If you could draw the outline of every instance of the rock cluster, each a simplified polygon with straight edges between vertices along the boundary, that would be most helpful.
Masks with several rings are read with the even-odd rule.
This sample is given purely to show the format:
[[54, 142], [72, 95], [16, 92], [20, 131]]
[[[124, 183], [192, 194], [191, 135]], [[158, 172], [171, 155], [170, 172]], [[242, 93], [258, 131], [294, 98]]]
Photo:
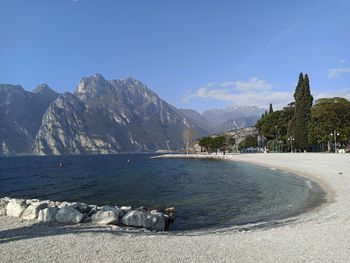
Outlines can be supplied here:
[[21, 218], [27, 220], [32, 220], [36, 219], [41, 222], [55, 222], [72, 224], [83, 223], [89, 223], [101, 225], [117, 225], [144, 228], [156, 231], [164, 231], [175, 218], [175, 208], [167, 208], [162, 212], [155, 210], [149, 211], [143, 207], [133, 210], [131, 207], [125, 206], [120, 207], [107, 205], [101, 207], [78, 202], [56, 202], [48, 200], [42, 201], [35, 199], [18, 199], [5, 197], [0, 199], [0, 216], [4, 216], [4, 215]]

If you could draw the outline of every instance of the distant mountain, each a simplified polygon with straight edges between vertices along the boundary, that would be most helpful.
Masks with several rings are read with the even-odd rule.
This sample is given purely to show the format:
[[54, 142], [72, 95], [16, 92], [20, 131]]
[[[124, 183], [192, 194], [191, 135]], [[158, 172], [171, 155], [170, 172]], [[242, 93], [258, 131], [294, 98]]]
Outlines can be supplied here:
[[106, 80], [100, 73], [93, 76], [83, 78], [78, 85], [74, 93], [58, 94], [45, 84], [40, 85], [31, 92], [25, 91], [20, 85], [0, 85], [0, 155], [28, 154], [32, 153], [41, 155], [78, 154], [102, 154], [126, 152], [150, 152], [158, 150], [174, 150], [183, 148], [183, 133], [186, 128], [190, 128], [197, 137], [252, 126], [264, 111], [256, 107], [237, 106], [221, 109], [209, 110], [201, 114], [193, 110], [184, 109], [179, 110], [161, 99], [141, 82], [132, 78], [120, 80]]
[[261, 108], [254, 106], [239, 106], [235, 105], [220, 109], [211, 109], [206, 111], [201, 114], [193, 110], [182, 109], [181, 111], [189, 116], [196, 124], [204, 129], [211, 131], [211, 132], [220, 133], [232, 130], [235, 130], [255, 125], [256, 121], [261, 117], [265, 110]]
[[41, 125], [34, 142], [33, 153], [42, 155], [51, 154], [115, 153], [124, 152], [142, 152], [163, 149], [178, 149], [184, 146], [182, 136], [185, 128], [189, 126], [199, 137], [209, 133], [201, 128], [182, 112], [162, 100], [142, 83], [132, 78], [121, 80], [106, 80], [100, 73], [96, 75], [82, 79], [74, 94], [66, 93], [59, 96], [48, 108], [43, 117]]
[[0, 84], [0, 155], [8, 155], [24, 153], [30, 153], [37, 132], [41, 124], [41, 121], [44, 114], [51, 102], [57, 98], [58, 94], [52, 90], [45, 84], [40, 85], [32, 92], [26, 91], [19, 85]]
[[184, 114], [193, 122], [198, 126], [207, 131], [210, 133], [214, 133], [216, 131], [215, 126], [210, 123], [208, 123], [208, 120], [202, 115], [196, 111], [191, 109], [180, 109], [180, 111]]

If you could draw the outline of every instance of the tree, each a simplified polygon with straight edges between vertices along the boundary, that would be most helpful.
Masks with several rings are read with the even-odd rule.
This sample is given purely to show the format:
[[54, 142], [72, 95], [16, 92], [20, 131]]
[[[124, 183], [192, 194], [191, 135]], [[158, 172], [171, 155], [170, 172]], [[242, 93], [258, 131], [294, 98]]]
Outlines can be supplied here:
[[274, 111], [258, 121], [256, 125], [259, 131], [259, 134], [264, 136], [269, 140], [273, 139], [277, 136], [278, 130], [277, 128], [276, 130], [276, 126], [278, 126], [278, 120], [281, 113], [281, 111]]
[[244, 148], [255, 147], [253, 148], [257, 147], [257, 136], [249, 135], [245, 137], [243, 141], [239, 144], [239, 148], [241, 149]]
[[337, 138], [337, 141], [342, 144], [349, 142], [350, 138], [350, 102], [344, 98], [334, 97], [336, 98], [325, 98], [317, 100], [311, 110], [310, 120], [308, 130], [309, 139], [310, 143], [317, 144], [328, 143], [328, 152], [330, 149], [330, 142], [334, 139], [329, 135], [336, 130], [339, 135]]
[[310, 92], [309, 79], [306, 73], [304, 77], [300, 72], [298, 83], [294, 94], [295, 102], [295, 110], [293, 119], [291, 123], [291, 131], [295, 140], [295, 147], [301, 149], [307, 149], [309, 145], [308, 136], [308, 126], [313, 99], [313, 98]]
[[272, 102], [271, 104], [270, 102], [269, 110], [269, 114], [273, 112]]
[[222, 135], [214, 137], [204, 137], [200, 139], [198, 143], [201, 148], [206, 150], [208, 153], [211, 152], [217, 152], [218, 149], [224, 153], [229, 149], [229, 147], [235, 144], [235, 140], [234, 138]]
[[209, 152], [211, 144], [211, 142], [212, 138], [210, 137], [204, 137], [199, 140], [199, 145], [200, 147], [208, 152]]
[[186, 150], [186, 154], [190, 153], [189, 152], [189, 148], [191, 143], [195, 138], [194, 131], [191, 129], [187, 127], [186, 127], [183, 132], [183, 140]]

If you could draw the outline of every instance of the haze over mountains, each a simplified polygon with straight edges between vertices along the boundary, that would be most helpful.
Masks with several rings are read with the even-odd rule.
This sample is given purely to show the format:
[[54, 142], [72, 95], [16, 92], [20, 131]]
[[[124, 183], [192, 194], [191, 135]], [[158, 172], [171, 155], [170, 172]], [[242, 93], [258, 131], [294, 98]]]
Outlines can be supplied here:
[[72, 154], [102, 154], [126, 152], [148, 152], [161, 149], [168, 150], [178, 149], [183, 147], [182, 135], [185, 128], [191, 128], [198, 137], [214, 133], [254, 125], [264, 110], [254, 107], [241, 107], [237, 106], [223, 109], [209, 110], [201, 114], [193, 110], [179, 110], [161, 99], [141, 82], [132, 78], [120, 80], [106, 80], [100, 73], [93, 76], [82, 78], [74, 93], [57, 94], [44, 83], [31, 92], [25, 91], [20, 85], [0, 85], [0, 155], [31, 154], [47, 155]]
[[205, 111], [201, 114], [196, 111], [189, 109], [181, 109], [181, 111], [190, 117], [200, 125], [205, 128], [212, 133], [220, 133], [224, 132], [243, 128], [255, 125], [256, 121], [261, 117], [265, 110], [261, 108], [254, 106], [243, 106], [234, 105], [219, 109], [211, 109]]

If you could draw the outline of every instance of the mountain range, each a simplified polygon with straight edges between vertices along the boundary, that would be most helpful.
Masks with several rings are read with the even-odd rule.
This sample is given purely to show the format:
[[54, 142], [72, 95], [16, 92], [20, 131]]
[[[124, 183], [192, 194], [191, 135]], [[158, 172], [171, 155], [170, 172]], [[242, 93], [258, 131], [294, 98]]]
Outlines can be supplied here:
[[261, 114], [261, 109], [254, 107], [235, 107], [207, 111], [201, 114], [193, 110], [178, 109], [161, 99], [141, 82], [132, 78], [128, 78], [120, 80], [106, 80], [100, 73], [89, 77], [82, 78], [74, 93], [67, 92], [62, 94], [57, 93], [44, 84], [40, 85], [31, 92], [24, 90], [20, 85], [0, 84], [0, 155], [32, 154], [43, 155], [78, 154], [103, 154], [127, 152], [150, 152], [158, 150], [175, 150], [183, 147], [183, 132], [188, 127], [198, 137], [212, 133], [234, 129], [252, 125]]
[[220, 109], [214, 109], [206, 110], [201, 114], [196, 111], [189, 109], [180, 109], [183, 113], [187, 115], [194, 121], [199, 125], [211, 133], [223, 133], [228, 131], [240, 129], [255, 125], [257, 121], [266, 110], [255, 106], [243, 106], [233, 105]]

